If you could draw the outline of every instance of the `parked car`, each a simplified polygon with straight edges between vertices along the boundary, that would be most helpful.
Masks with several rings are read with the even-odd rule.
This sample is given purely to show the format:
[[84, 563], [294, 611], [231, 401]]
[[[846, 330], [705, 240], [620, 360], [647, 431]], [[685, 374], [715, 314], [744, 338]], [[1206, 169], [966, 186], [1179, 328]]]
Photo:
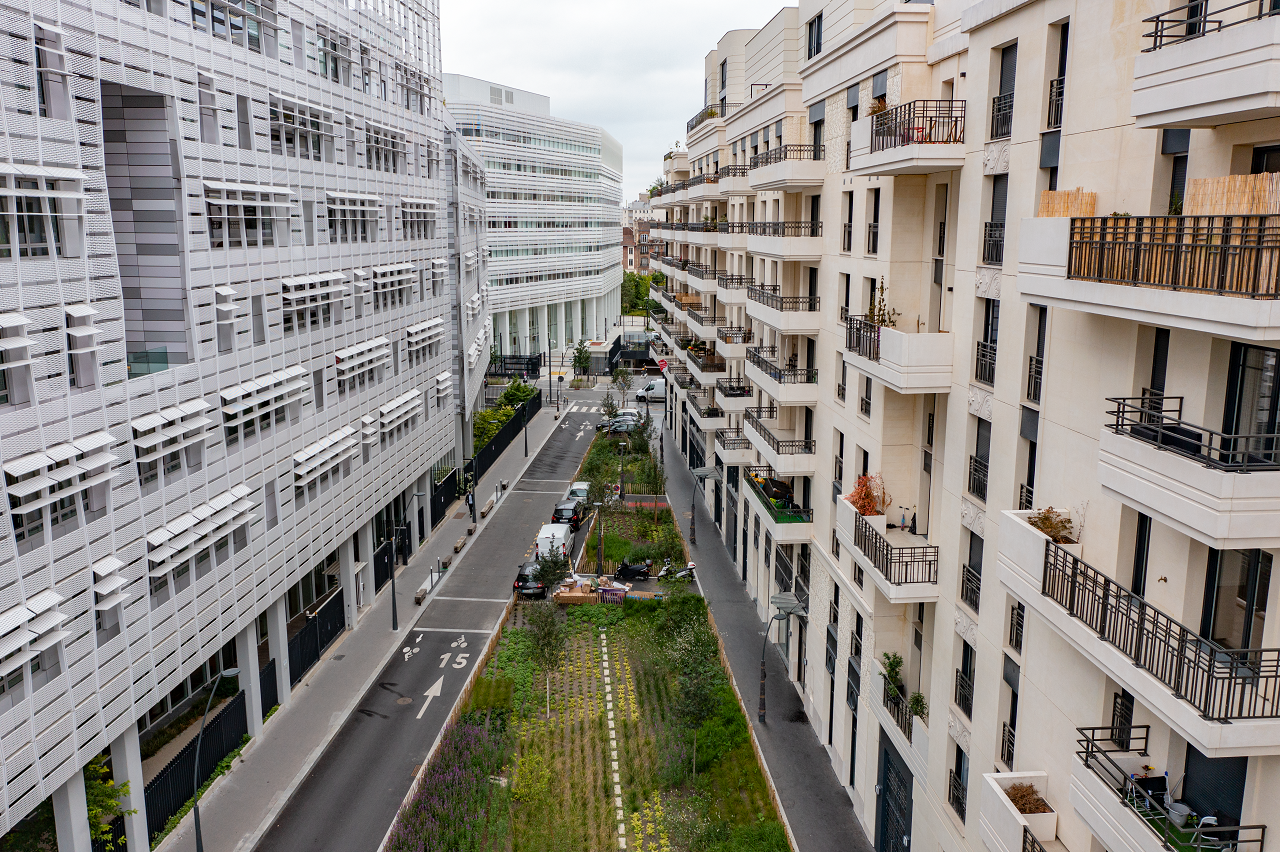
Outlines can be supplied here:
[[557, 504], [553, 512], [551, 523], [556, 524], [568, 524], [575, 532], [580, 528], [582, 516], [579, 501], [570, 499]]
[[666, 380], [661, 378], [652, 380], [644, 387], [636, 391], [636, 401], [646, 400], [649, 401], [661, 400], [665, 400], [666, 390]]
[[641, 429], [641, 424], [637, 421], [624, 418], [619, 418], [612, 422], [608, 427], [606, 431], [611, 434], [626, 434], [637, 431]]
[[574, 539], [574, 530], [567, 524], [549, 523], [542, 526], [535, 543], [535, 559], [553, 553], [559, 553], [566, 556], [571, 556]]
[[597, 431], [610, 431], [622, 424], [629, 424], [636, 425], [640, 422], [639, 418], [628, 414], [620, 414], [612, 418], [606, 419], [599, 422], [596, 426]]
[[538, 566], [537, 562], [526, 562], [519, 567], [517, 576], [513, 585], [513, 591], [515, 595], [546, 597], [547, 591], [544, 585], [535, 579], [535, 574]]
[[573, 500], [582, 501], [586, 500], [589, 492], [589, 483], [580, 481], [578, 482], [573, 482], [565, 496], [564, 500]]

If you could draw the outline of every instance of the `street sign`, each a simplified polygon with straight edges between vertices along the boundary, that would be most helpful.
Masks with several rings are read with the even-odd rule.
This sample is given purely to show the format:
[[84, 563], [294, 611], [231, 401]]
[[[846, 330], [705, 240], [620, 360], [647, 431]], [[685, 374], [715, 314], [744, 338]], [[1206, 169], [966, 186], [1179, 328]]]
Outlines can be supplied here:
[[658, 361], [658, 365], [660, 370], [664, 370], [668, 367], [668, 363], [665, 359]]

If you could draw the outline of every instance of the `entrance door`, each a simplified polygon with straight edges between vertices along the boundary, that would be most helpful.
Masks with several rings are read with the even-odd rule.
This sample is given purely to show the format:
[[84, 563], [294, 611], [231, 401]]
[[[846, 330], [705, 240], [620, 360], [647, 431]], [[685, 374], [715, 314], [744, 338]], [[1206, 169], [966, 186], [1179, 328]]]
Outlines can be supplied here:
[[881, 790], [877, 805], [878, 812], [876, 842], [876, 852], [905, 852], [904, 838], [910, 835], [912, 803], [912, 776], [885, 731], [880, 729], [880, 759], [879, 782]]

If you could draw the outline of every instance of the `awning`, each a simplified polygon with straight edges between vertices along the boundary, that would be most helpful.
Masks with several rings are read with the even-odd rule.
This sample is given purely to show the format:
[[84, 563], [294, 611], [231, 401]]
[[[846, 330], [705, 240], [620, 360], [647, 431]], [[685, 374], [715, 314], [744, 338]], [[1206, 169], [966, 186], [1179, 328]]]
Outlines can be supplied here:
[[294, 191], [288, 187], [239, 183], [205, 179], [202, 186], [207, 190], [245, 192], [272, 194], [294, 195]]

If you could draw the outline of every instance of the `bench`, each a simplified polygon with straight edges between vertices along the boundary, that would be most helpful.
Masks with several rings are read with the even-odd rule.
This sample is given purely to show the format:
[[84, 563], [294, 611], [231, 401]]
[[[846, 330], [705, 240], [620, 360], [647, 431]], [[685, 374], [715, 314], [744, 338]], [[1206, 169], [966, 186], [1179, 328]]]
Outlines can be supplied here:
[[459, 553], [466, 543], [467, 536], [464, 535], [457, 540], [454, 545], [453, 549], [455, 553]]
[[495, 499], [491, 496], [480, 512], [482, 518], [486, 517], [493, 510], [495, 503]]

